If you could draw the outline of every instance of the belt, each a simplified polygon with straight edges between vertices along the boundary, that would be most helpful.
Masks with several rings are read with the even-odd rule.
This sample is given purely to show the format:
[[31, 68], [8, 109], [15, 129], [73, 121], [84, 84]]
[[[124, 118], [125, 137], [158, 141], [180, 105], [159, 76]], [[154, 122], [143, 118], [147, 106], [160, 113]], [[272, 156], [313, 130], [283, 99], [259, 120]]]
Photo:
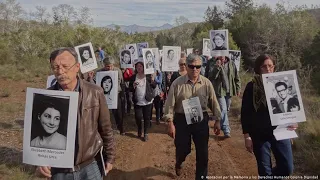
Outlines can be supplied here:
[[94, 162], [95, 158], [91, 158], [93, 159], [90, 159], [81, 163], [80, 164], [75, 166], [72, 168], [54, 168], [54, 170], [52, 170], [56, 173], [69, 173], [76, 172], [82, 169], [93, 162]]

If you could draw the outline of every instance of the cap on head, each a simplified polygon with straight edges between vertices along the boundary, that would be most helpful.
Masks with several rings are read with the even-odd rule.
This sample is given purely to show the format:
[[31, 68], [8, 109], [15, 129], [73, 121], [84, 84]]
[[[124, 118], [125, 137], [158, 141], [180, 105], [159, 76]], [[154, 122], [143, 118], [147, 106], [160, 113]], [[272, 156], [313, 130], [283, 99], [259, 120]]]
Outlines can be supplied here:
[[104, 64], [107, 65], [114, 64], [115, 62], [113, 57], [109, 56], [105, 57], [105, 59], [103, 61]]

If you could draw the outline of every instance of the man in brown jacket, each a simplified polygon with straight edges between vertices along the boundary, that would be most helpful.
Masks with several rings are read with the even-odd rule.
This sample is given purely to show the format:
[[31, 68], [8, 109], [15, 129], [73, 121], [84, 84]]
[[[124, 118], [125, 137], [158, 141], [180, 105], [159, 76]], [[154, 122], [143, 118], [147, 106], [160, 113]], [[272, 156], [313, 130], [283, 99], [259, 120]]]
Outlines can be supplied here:
[[[46, 177], [51, 177], [52, 180], [91, 179], [103, 179], [103, 168], [108, 172], [112, 169], [112, 165], [115, 156], [114, 151], [114, 141], [112, 128], [110, 120], [110, 116], [105, 97], [101, 88], [93, 84], [80, 79], [77, 75], [81, 65], [77, 62], [77, 52], [72, 48], [61, 48], [52, 52], [50, 56], [50, 62], [52, 70], [57, 80], [57, 83], [48, 89], [54, 90], [67, 91], [75, 91], [79, 92], [79, 99], [75, 149], [74, 168], [62, 168], [40, 167], [37, 168], [37, 173]], [[99, 151], [100, 151], [103, 146], [103, 154], [105, 163], [105, 167], [101, 167], [102, 165]]]

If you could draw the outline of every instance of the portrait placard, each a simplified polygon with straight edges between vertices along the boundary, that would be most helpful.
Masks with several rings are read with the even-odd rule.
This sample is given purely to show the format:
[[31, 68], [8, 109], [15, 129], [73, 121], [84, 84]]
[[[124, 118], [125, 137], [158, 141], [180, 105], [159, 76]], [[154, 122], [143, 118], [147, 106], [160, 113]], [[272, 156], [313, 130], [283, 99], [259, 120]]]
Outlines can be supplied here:
[[46, 88], [48, 88], [56, 84], [57, 81], [55, 75], [50, 75], [49, 77], [48, 75]]
[[131, 58], [132, 62], [133, 62], [138, 59], [138, 51], [137, 44], [127, 44], [125, 47], [125, 49], [129, 50], [131, 53]]
[[151, 48], [154, 55], [154, 65], [155, 69], [160, 71], [160, 57], [161, 59], [160, 55], [159, 50], [158, 48]]
[[222, 30], [210, 30], [209, 35], [210, 35], [211, 45], [211, 55], [212, 57], [221, 56], [228, 56], [229, 45], [228, 40], [228, 30], [226, 29]]
[[23, 150], [23, 163], [39, 166], [45, 166], [65, 168], [74, 168], [74, 159], [75, 137], [77, 121], [78, 101], [78, 92], [60, 91], [27, 88], [24, 125]]
[[163, 50], [162, 65], [162, 71], [167, 72], [171, 72], [178, 71], [179, 69], [179, 65], [178, 63], [180, 59], [181, 53], [181, 47], [177, 46], [163, 46]]
[[210, 39], [204, 38], [203, 39], [203, 47], [202, 54], [206, 56], [211, 56], [211, 46]]
[[89, 43], [83, 44], [75, 47], [75, 49], [78, 55], [78, 61], [80, 64], [80, 69], [82, 73], [85, 73], [94, 70], [98, 67], [95, 55], [94, 54], [93, 47], [90, 41]]
[[235, 64], [238, 71], [240, 71], [241, 59], [241, 51], [237, 50], [229, 50], [229, 56], [230, 60], [232, 60]]
[[290, 71], [276, 72], [274, 73], [262, 74], [262, 78], [266, 96], [267, 103], [271, 119], [271, 123], [273, 126], [306, 121], [306, 118], [301, 96], [298, 82], [296, 73], [295, 69]]
[[144, 42], [140, 43], [137, 43], [138, 52], [138, 56], [140, 59], [141, 61], [143, 58], [143, 56], [142, 49], [147, 48], [149, 48], [148, 42]]
[[144, 70], [144, 74], [152, 74], [156, 71], [155, 70], [154, 55], [153, 52], [151, 48], [144, 48], [146, 49], [142, 49], [143, 54]]
[[201, 106], [199, 97], [191, 97], [193, 98], [183, 100], [182, 103], [186, 120], [188, 125], [191, 124], [198, 123], [202, 121], [203, 119], [203, 112]]
[[96, 84], [101, 87], [102, 87], [107, 103], [109, 109], [117, 109], [118, 103], [118, 71], [101, 71], [96, 73]]
[[127, 68], [133, 68], [133, 60], [131, 58], [131, 52], [129, 50], [125, 49], [126, 50], [121, 50], [120, 55], [120, 67], [124, 69]]

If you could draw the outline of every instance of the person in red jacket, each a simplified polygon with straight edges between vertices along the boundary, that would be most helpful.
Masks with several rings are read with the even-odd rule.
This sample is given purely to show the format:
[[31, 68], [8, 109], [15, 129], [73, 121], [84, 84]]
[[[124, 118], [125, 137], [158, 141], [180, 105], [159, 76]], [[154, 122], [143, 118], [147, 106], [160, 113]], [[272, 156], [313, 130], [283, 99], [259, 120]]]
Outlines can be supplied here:
[[132, 69], [130, 68], [126, 68], [125, 70], [124, 68], [123, 74], [125, 85], [125, 101], [126, 101], [125, 105], [126, 113], [129, 114], [130, 114], [131, 107], [132, 103], [131, 100], [132, 102], [132, 92], [129, 91], [129, 81], [131, 77], [132, 77], [134, 73]]

